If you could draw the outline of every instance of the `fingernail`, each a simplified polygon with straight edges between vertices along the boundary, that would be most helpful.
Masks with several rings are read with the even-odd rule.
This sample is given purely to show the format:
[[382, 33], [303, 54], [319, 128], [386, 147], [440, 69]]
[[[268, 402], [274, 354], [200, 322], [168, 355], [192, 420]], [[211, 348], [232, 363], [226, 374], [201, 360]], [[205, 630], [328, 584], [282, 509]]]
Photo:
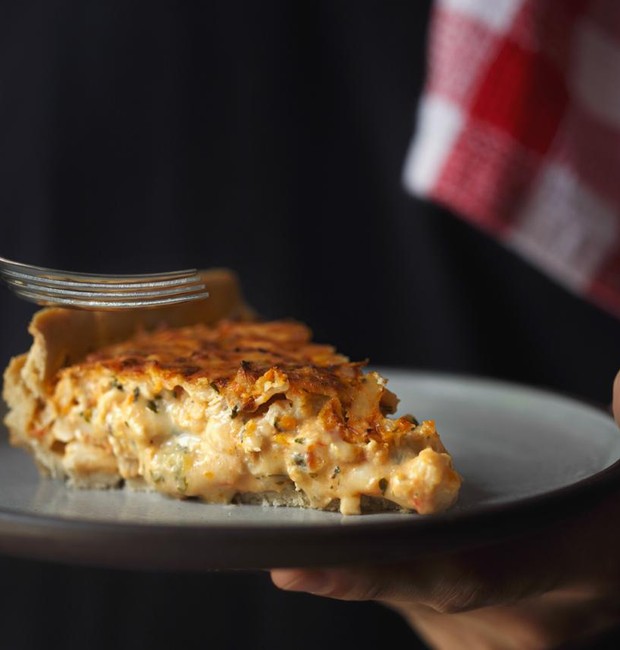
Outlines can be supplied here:
[[297, 572], [291, 577], [287, 577], [281, 581], [276, 578], [276, 584], [282, 589], [292, 591], [300, 591], [318, 595], [323, 595], [328, 593], [331, 588], [331, 584], [328, 575], [321, 571], [304, 571], [302, 572]]

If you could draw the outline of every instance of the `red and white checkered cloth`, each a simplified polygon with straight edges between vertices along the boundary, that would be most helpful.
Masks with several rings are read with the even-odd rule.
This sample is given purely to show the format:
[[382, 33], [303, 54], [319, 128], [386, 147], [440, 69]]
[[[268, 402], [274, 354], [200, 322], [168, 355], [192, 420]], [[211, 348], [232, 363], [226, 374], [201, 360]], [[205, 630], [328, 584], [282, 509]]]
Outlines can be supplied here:
[[620, 0], [436, 0], [430, 25], [427, 79], [419, 108], [417, 126], [404, 168], [405, 185], [415, 194], [444, 205], [495, 236], [568, 287], [620, 317]]

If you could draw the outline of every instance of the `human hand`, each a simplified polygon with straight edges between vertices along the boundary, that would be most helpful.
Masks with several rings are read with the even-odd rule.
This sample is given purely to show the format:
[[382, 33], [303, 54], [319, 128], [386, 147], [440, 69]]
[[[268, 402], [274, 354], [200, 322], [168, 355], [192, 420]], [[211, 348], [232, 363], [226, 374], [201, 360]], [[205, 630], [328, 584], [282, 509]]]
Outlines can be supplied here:
[[[448, 650], [455, 648], [503, 648], [536, 649], [553, 648], [562, 642], [588, 638], [620, 621], [620, 488], [568, 520], [564, 520], [516, 539], [457, 553], [417, 555], [412, 562], [395, 566], [328, 568], [317, 570], [281, 569], [272, 571], [273, 583], [280, 588], [344, 600], [374, 600], [398, 611], [432, 647]], [[620, 372], [613, 387], [613, 409], [616, 421], [620, 423]]]

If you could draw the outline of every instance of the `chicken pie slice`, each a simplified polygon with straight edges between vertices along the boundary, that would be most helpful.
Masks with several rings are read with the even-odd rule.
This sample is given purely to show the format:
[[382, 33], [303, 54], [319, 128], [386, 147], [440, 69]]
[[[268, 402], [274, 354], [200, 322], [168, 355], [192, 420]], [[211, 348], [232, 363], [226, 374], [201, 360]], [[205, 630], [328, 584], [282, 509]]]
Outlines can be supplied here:
[[[383, 377], [338, 353], [330, 346], [312, 342], [309, 328], [296, 321], [257, 322], [240, 297], [234, 277], [220, 274], [218, 287], [230, 293], [233, 287], [238, 297], [208, 314], [184, 318], [188, 324], [150, 314], [150, 323], [120, 329], [98, 321], [87, 341], [72, 342], [65, 335], [85, 313], [62, 310], [42, 310], [30, 324], [35, 342], [29, 354], [14, 358], [5, 374], [4, 394], [10, 409], [6, 419], [13, 443], [29, 449], [43, 472], [79, 488], [101, 488], [125, 485], [183, 498], [195, 497], [211, 503], [245, 502], [339, 510], [343, 515], [390, 508], [427, 514], [444, 510], [456, 501], [461, 482], [431, 420], [419, 422], [412, 416], [392, 417], [398, 401]], [[64, 346], [58, 344], [60, 329], [67, 340]], [[209, 286], [212, 297], [218, 294], [217, 287]], [[77, 325], [75, 332], [83, 334], [83, 323]]]

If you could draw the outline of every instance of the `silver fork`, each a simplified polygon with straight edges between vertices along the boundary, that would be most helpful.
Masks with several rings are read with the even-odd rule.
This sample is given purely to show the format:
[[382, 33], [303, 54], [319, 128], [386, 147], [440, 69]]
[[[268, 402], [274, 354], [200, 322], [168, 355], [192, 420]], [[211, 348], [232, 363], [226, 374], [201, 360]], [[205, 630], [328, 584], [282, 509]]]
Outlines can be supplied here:
[[20, 263], [0, 257], [0, 279], [16, 294], [22, 298], [43, 306], [57, 306], [91, 310], [113, 311], [162, 306], [208, 298], [208, 292], [196, 269], [190, 269], [163, 273], [118, 275], [71, 272]]

